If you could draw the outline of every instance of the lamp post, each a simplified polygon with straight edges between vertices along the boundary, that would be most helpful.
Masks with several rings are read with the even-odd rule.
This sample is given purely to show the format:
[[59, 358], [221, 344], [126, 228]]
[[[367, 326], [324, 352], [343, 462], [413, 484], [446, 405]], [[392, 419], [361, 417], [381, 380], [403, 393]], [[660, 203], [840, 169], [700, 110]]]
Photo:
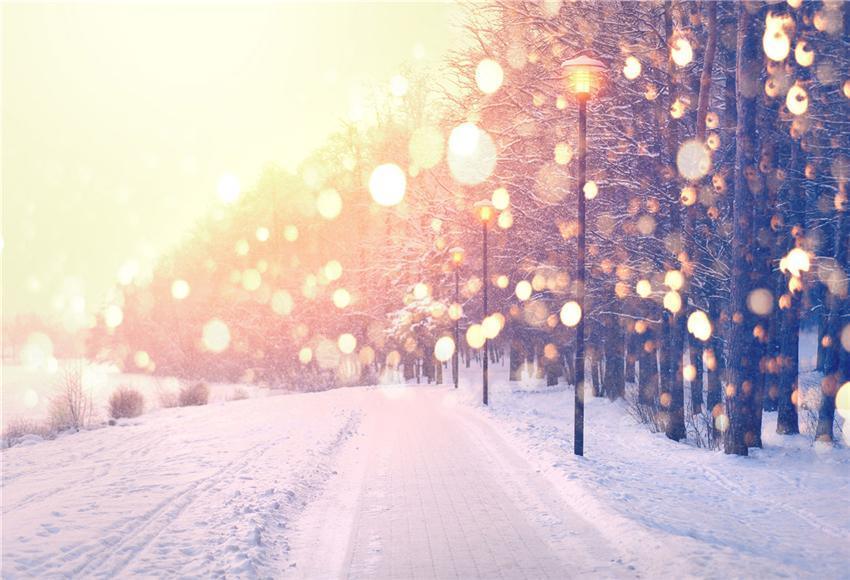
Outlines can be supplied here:
[[[478, 218], [482, 223], [483, 247], [482, 262], [483, 280], [483, 317], [488, 317], [488, 232], [489, 226], [495, 218], [495, 208], [490, 200], [486, 199], [475, 203], [473, 207]], [[483, 348], [482, 386], [483, 404], [488, 406], [488, 363], [489, 341], [485, 336]]]
[[[459, 247], [454, 247], [449, 250], [452, 267], [454, 271], [454, 301], [455, 305], [459, 305], [459, 272], [464, 256], [464, 250]], [[457, 389], [459, 385], [459, 350], [460, 346], [459, 337], [459, 315], [454, 322], [454, 332], [455, 350], [452, 363], [454, 384], [454, 388]]]
[[578, 231], [577, 240], [576, 285], [576, 301], [580, 307], [581, 317], [576, 327], [575, 383], [574, 440], [574, 455], [583, 455], [584, 439], [584, 403], [585, 353], [584, 335], [585, 319], [585, 293], [586, 227], [584, 186], [586, 181], [586, 108], [588, 100], [599, 87], [599, 81], [606, 68], [602, 62], [585, 55], [580, 55], [562, 63], [567, 91], [574, 93], [579, 105], [577, 208]]

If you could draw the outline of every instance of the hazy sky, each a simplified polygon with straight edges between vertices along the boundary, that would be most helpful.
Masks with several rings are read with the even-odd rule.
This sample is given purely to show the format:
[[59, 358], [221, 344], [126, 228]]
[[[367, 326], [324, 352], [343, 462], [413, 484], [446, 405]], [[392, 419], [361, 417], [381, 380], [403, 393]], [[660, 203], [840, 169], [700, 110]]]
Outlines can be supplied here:
[[458, 40], [458, 7], [445, 2], [386, 3], [306, 2], [250, 5], [224, 4], [3, 4], [2, 9], [2, 142], [3, 314], [96, 309], [123, 264], [151, 259], [177, 241], [217, 199], [216, 187], [221, 174], [234, 173], [249, 188], [267, 162], [293, 168], [348, 116], [353, 90], [363, 82], [386, 84], [404, 62], [420, 57], [438, 62]]

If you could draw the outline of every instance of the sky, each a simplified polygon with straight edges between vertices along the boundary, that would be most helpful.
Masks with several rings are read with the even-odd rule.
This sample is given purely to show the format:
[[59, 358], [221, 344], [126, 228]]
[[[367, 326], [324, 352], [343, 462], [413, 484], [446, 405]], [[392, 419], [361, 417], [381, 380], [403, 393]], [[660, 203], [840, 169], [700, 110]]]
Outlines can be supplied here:
[[251, 187], [265, 165], [273, 163], [292, 170], [348, 117], [360, 86], [387, 85], [405, 64], [419, 59], [437, 64], [459, 41], [459, 7], [449, 2], [366, 3], [362, 2], [287, 3], [257, 4], [2, 4], [2, 283], [4, 320], [28, 312], [77, 324], [99, 309], [117, 279], [151, 265], [160, 253], [175, 245], [218, 200], [218, 186], [223, 176], [234, 176], [243, 189]]

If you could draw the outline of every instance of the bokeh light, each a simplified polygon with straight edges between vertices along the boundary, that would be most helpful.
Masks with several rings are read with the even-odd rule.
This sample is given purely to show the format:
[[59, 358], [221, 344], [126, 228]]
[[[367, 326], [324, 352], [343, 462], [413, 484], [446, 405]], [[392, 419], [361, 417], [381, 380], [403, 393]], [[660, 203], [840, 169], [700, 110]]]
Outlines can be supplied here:
[[680, 175], [684, 178], [693, 181], [698, 180], [707, 175], [711, 168], [711, 153], [709, 148], [699, 140], [693, 139], [684, 142], [679, 148], [676, 159], [677, 167]]
[[582, 315], [582, 310], [578, 303], [574, 301], [569, 301], [563, 305], [560, 311], [560, 320], [565, 326], [572, 327], [576, 326], [580, 322]]
[[399, 166], [391, 163], [380, 165], [372, 172], [369, 182], [369, 190], [374, 201], [380, 205], [388, 207], [397, 205], [403, 200], [406, 188], [406, 176]]
[[339, 193], [334, 189], [325, 189], [319, 193], [316, 199], [316, 209], [322, 217], [328, 220], [333, 220], [339, 215], [342, 209], [342, 199]]
[[476, 66], [475, 76], [476, 84], [481, 92], [488, 94], [495, 93], [502, 85], [504, 78], [504, 73], [502, 68], [499, 63], [491, 59], [484, 59]]
[[173, 281], [171, 288], [171, 293], [173, 298], [177, 300], [182, 300], [188, 297], [190, 293], [190, 286], [187, 281], [182, 279], [178, 279]]
[[455, 351], [455, 343], [452, 337], [447, 336], [443, 336], [436, 341], [434, 348], [434, 355], [440, 362], [445, 362], [451, 359]]
[[202, 335], [202, 343], [205, 349], [214, 353], [220, 353], [224, 351], [228, 348], [231, 339], [229, 327], [224, 321], [214, 318], [209, 321], [203, 326]]

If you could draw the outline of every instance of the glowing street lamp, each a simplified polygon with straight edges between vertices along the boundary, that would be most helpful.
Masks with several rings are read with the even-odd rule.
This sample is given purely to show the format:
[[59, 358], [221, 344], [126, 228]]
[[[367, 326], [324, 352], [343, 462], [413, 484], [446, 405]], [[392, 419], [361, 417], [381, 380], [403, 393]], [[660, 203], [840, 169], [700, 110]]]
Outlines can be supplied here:
[[[454, 271], [454, 303], [459, 305], [459, 271], [464, 258], [464, 250], [459, 247], [452, 247], [449, 251], [451, 266]], [[455, 350], [452, 363], [453, 371], [454, 387], [457, 389], [459, 385], [459, 380], [458, 376], [459, 370], [459, 352], [460, 348], [459, 335], [459, 315], [454, 322], [454, 332]]]
[[[488, 232], [489, 226], [496, 220], [496, 211], [494, 206], [488, 198], [475, 203], [474, 208], [475, 214], [482, 223], [483, 243], [482, 265], [483, 273], [483, 317], [488, 317]], [[484, 406], [488, 404], [488, 360], [489, 342], [485, 337], [483, 356], [482, 382], [483, 402]]]
[[[586, 218], [585, 213], [586, 209], [584, 189], [586, 181], [586, 111], [587, 101], [600, 90], [606, 68], [605, 63], [583, 54], [562, 63], [566, 91], [575, 95], [579, 105], [578, 179], [577, 188], [577, 216], [578, 226], [577, 247], [576, 300], [581, 312], [584, 312], [586, 241], [585, 234]], [[575, 391], [574, 438], [574, 454], [583, 456], [584, 432], [584, 385], [585, 363], [584, 326], [585, 315], [583, 315], [576, 326]]]

